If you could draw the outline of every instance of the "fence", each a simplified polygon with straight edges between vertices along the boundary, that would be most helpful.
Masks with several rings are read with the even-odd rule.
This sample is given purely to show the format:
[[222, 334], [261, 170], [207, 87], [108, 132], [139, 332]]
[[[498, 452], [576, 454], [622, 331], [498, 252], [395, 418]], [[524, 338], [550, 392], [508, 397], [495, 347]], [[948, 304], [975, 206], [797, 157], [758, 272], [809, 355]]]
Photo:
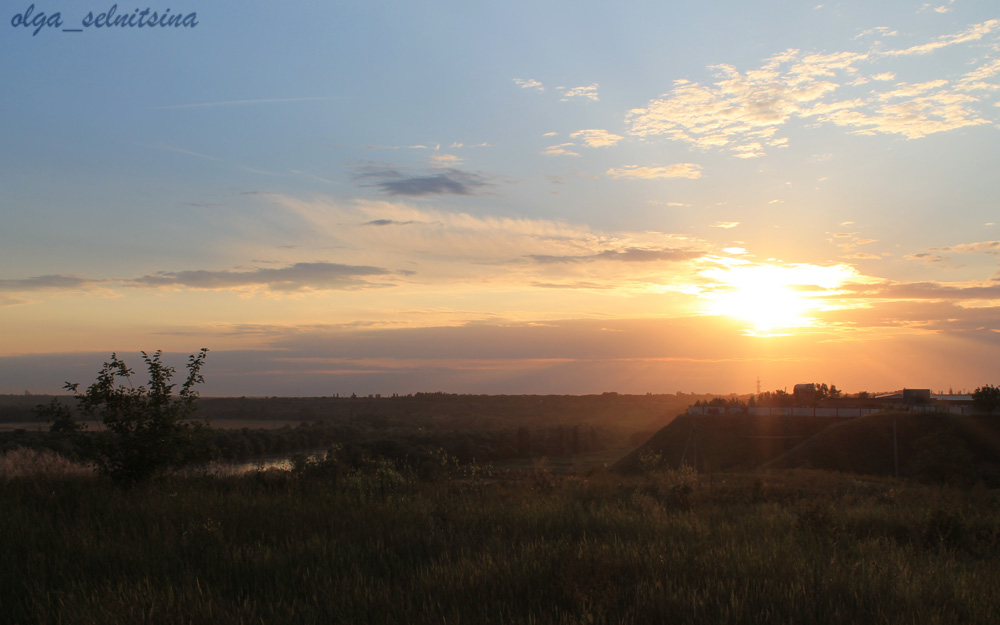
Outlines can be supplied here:
[[886, 409], [884, 408], [828, 408], [798, 407], [752, 407], [747, 409], [712, 406], [689, 406], [686, 414], [693, 415], [749, 414], [755, 416], [789, 416], [842, 418], [866, 416]]
[[713, 406], [688, 406], [687, 415], [698, 415], [747, 414], [754, 416], [790, 416], [843, 418], [864, 416], [886, 410], [904, 410], [914, 412], [927, 412], [958, 415], [971, 415], [980, 414], [973, 406], [965, 405], [948, 405], [940, 404], [912, 405], [888, 405], [878, 408], [803, 407], [760, 407], [740, 408]]

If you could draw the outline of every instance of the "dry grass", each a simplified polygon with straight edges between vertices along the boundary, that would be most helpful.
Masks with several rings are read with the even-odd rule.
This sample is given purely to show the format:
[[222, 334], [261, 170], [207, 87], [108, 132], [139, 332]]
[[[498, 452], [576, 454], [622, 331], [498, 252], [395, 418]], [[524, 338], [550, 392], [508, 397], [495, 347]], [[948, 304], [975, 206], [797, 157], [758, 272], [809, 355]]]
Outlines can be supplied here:
[[35, 450], [22, 447], [8, 451], [0, 456], [0, 479], [28, 478], [32, 479], [90, 475], [94, 474], [93, 467], [76, 462], [48, 450]]

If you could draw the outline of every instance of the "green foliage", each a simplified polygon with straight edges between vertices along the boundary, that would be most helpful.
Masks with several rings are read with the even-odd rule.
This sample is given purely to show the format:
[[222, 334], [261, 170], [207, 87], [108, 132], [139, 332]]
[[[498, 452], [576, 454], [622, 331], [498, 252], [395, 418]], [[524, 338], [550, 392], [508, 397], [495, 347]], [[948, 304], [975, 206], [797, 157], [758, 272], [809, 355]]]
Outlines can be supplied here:
[[990, 415], [999, 410], [1000, 410], [1000, 387], [990, 385], [986, 385], [981, 387], [976, 388], [972, 396], [974, 404], [977, 409]]
[[[148, 385], [135, 386], [132, 381], [133, 371], [113, 353], [110, 360], [104, 364], [95, 381], [84, 392], [80, 392], [78, 383], [66, 383], [66, 388], [74, 393], [79, 413], [101, 421], [109, 434], [98, 441], [95, 460], [100, 472], [120, 484], [128, 485], [143, 481], [190, 462], [198, 455], [195, 434], [203, 424], [189, 419], [196, 406], [198, 396], [195, 385], [205, 382], [201, 372], [208, 350], [203, 348], [197, 355], [191, 355], [186, 366], [187, 376], [177, 396], [173, 396], [174, 384], [170, 383], [176, 369], [163, 363], [161, 350], [150, 355], [141, 351], [149, 376]], [[41, 407], [40, 414], [52, 421], [52, 428], [64, 431], [75, 431], [79, 428], [68, 408], [54, 401], [48, 406]]]
[[36, 407], [36, 415], [44, 420], [50, 422], [50, 432], [62, 435], [72, 435], [86, 429], [86, 425], [76, 420], [71, 409], [57, 398], [52, 398], [48, 404], [40, 405]]

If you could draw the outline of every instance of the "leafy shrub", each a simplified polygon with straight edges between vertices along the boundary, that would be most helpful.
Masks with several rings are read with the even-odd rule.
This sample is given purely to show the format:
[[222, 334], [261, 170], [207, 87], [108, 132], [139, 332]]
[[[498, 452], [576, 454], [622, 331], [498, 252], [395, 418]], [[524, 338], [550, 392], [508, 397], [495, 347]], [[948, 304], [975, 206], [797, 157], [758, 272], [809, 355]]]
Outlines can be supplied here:
[[[196, 406], [198, 394], [194, 387], [205, 380], [200, 372], [208, 350], [203, 348], [197, 355], [191, 355], [186, 366], [188, 374], [176, 398], [172, 395], [175, 384], [170, 383], [176, 370], [162, 362], [162, 351], [157, 351], [151, 356], [141, 351], [149, 376], [149, 384], [136, 387], [132, 382], [133, 371], [113, 353], [109, 361], [105, 362], [94, 383], [81, 393], [78, 383], [66, 383], [65, 388], [74, 393], [79, 413], [102, 421], [109, 434], [98, 441], [95, 459], [98, 470], [116, 482], [125, 485], [137, 483], [184, 465], [200, 456], [195, 435], [203, 424], [189, 419]], [[75, 432], [83, 427], [73, 419], [70, 409], [56, 401], [37, 409], [40, 416], [52, 422], [52, 427], [64, 432]]]

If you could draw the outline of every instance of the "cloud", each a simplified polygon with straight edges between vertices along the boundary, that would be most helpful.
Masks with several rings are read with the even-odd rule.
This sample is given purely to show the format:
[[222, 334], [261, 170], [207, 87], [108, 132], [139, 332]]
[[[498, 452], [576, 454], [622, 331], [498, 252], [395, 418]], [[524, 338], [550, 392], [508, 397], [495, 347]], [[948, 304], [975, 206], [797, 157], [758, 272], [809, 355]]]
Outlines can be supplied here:
[[[161, 271], [136, 278], [106, 278], [98, 279], [59, 275], [48, 275], [29, 278], [0, 280], [0, 291], [13, 292], [54, 291], [70, 291], [91, 288], [97, 286], [108, 289], [121, 285], [133, 288], [145, 288], [182, 287], [198, 289], [228, 289], [246, 287], [265, 287], [273, 291], [350, 289], [391, 286], [384, 282], [371, 282], [369, 278], [411, 275], [411, 271], [391, 271], [377, 267], [349, 265], [326, 262], [302, 262], [279, 268], [257, 268], [246, 270], [192, 270], [176, 272]], [[275, 261], [258, 261], [267, 264]]]
[[0, 279], [0, 291], [22, 292], [44, 290], [69, 290], [85, 288], [96, 285], [103, 281], [59, 274], [51, 274], [20, 279]]
[[528, 79], [514, 78], [513, 82], [522, 88], [531, 88], [536, 89], [540, 91], [544, 91], [544, 87], [542, 83], [536, 80], [532, 79]]
[[596, 83], [588, 86], [582, 86], [570, 88], [562, 87], [557, 87], [557, 89], [561, 91], [563, 96], [560, 100], [567, 101], [571, 98], [581, 98], [588, 99], [592, 101], [598, 101], [599, 99], [598, 89], [599, 85]]
[[563, 256], [538, 254], [527, 257], [540, 264], [578, 263], [606, 260], [625, 262], [671, 262], [690, 261], [704, 256], [706, 252], [689, 249], [654, 249], [626, 248], [619, 250], [606, 250], [595, 254], [585, 255], [567, 255]]
[[157, 288], [168, 287], [185, 287], [197, 289], [229, 289], [243, 287], [263, 286], [275, 291], [320, 290], [350, 290], [362, 288], [389, 286], [389, 284], [369, 282], [367, 278], [377, 276], [389, 276], [394, 273], [382, 268], [367, 266], [356, 266], [325, 262], [302, 262], [278, 269], [262, 268], [247, 270], [194, 270], [175, 272], [159, 272], [126, 281], [128, 286]]
[[854, 37], [854, 39], [858, 39], [870, 36], [879, 36], [890, 37], [898, 35], [898, 31], [885, 26], [881, 26], [866, 30]]
[[452, 167], [462, 162], [462, 158], [455, 155], [440, 153], [442, 154], [435, 154], [431, 156], [431, 165], [437, 167]]
[[[971, 26], [967, 30], [908, 48], [885, 50], [876, 43], [870, 50], [813, 54], [791, 49], [766, 59], [760, 67], [741, 72], [729, 64], [714, 65], [715, 81], [706, 85], [682, 79], [675, 81], [670, 92], [628, 112], [629, 134], [641, 137], [661, 136], [705, 149], [726, 149], [739, 158], [762, 157], [767, 147], [787, 146], [787, 138], [775, 135], [793, 119], [798, 118], [846, 127], [856, 134], [891, 134], [913, 139], [960, 128], [995, 123], [983, 110], [981, 101], [969, 92], [1000, 89], [993, 78], [1000, 72], [1000, 60], [976, 58], [977, 67], [960, 77], [940, 76], [915, 84], [899, 83], [886, 90], [883, 84], [895, 80], [896, 72], [880, 67], [867, 78], [860, 73], [864, 67], [890, 63], [898, 57], [928, 54], [945, 47], [979, 41], [1000, 28], [1000, 18]], [[857, 89], [871, 78], [881, 84], [867, 91]]]
[[[924, 281], [920, 282], [899, 282], [883, 281], [875, 284], [857, 284], [845, 285], [842, 297], [847, 298], [877, 299], [899, 301], [923, 300], [961, 302], [971, 300], [1000, 300], [1000, 282], [975, 282], [953, 283]], [[995, 321], [1000, 326], [1000, 316]]]
[[728, 221], [721, 221], [716, 223], [716, 224], [709, 226], [715, 228], [729, 229], [734, 228], [740, 225], [740, 222]]
[[413, 175], [394, 168], [365, 165], [355, 177], [362, 187], [374, 187], [390, 196], [406, 196], [415, 197], [431, 195], [473, 195], [490, 185], [482, 175], [450, 168], [442, 172], [429, 175]]
[[922, 262], [929, 265], [938, 265], [950, 260], [950, 254], [970, 254], [996, 256], [1000, 256], [1000, 241], [983, 241], [943, 247], [934, 247], [918, 252], [905, 255], [904, 259]]
[[602, 147], [613, 146], [623, 139], [623, 136], [616, 135], [602, 129], [586, 129], [574, 132], [570, 136], [573, 138], [580, 139], [590, 147]]
[[555, 283], [533, 282], [530, 285], [537, 288], [554, 289], [587, 289], [606, 290], [615, 288], [611, 285], [594, 283], [590, 282], [556, 283]]
[[419, 222], [409, 221], [396, 221], [389, 219], [376, 219], [364, 223], [361, 225], [368, 226], [378, 226], [378, 227], [394, 225], [408, 225], [413, 224]]
[[924, 55], [948, 46], [980, 40], [988, 34], [1000, 28], [1000, 19], [992, 19], [985, 22], [971, 26], [963, 32], [938, 37], [930, 42], [913, 46], [903, 49], [889, 50], [882, 53], [891, 56]]
[[932, 12], [940, 14], [945, 14], [952, 11], [952, 6], [956, 0], [949, 0], [948, 4], [936, 6], [930, 3], [924, 3], [918, 12]]
[[668, 166], [653, 166], [655, 167], [632, 165], [626, 166], [620, 169], [610, 169], [605, 173], [615, 179], [645, 179], [649, 180], [656, 179], [678, 178], [699, 179], [702, 175], [702, 166], [691, 163], [678, 163]]
[[920, 253], [914, 253], [905, 255], [903, 259], [919, 261], [929, 264], [934, 264], [941, 263], [947, 260], [947, 258], [939, 254], [934, 254], [926, 252], [922, 252]]
[[930, 250], [954, 253], [971, 253], [986, 254], [996, 256], [1000, 256], [1000, 241], [983, 241], [946, 247], [934, 248], [929, 248]]
[[576, 147], [574, 143], [570, 142], [561, 144], [549, 146], [540, 154], [545, 155], [555, 155], [576, 156], [580, 156], [580, 154], [572, 149]]
[[[705, 242], [693, 237], [660, 232], [605, 232], [580, 224], [523, 217], [507, 217], [437, 209], [411, 204], [399, 199], [379, 201], [370, 200], [344, 204], [336, 200], [303, 199], [284, 197], [279, 202], [287, 209], [283, 222], [317, 240], [304, 239], [309, 246], [327, 244], [332, 236], [351, 241], [341, 258], [330, 259], [357, 265], [393, 266], [418, 269], [422, 283], [471, 284], [481, 287], [491, 284], [525, 285], [531, 282], [562, 283], [578, 281], [617, 285], [627, 290], [631, 283], [623, 283], [621, 273], [606, 263], [591, 273], [565, 272], [554, 263], [544, 266], [530, 257], [573, 258], [595, 260], [675, 260], [683, 258], [682, 253], [705, 249]], [[663, 280], [663, 275], [652, 273], [637, 277]], [[344, 224], [358, 224], [349, 230]]]

